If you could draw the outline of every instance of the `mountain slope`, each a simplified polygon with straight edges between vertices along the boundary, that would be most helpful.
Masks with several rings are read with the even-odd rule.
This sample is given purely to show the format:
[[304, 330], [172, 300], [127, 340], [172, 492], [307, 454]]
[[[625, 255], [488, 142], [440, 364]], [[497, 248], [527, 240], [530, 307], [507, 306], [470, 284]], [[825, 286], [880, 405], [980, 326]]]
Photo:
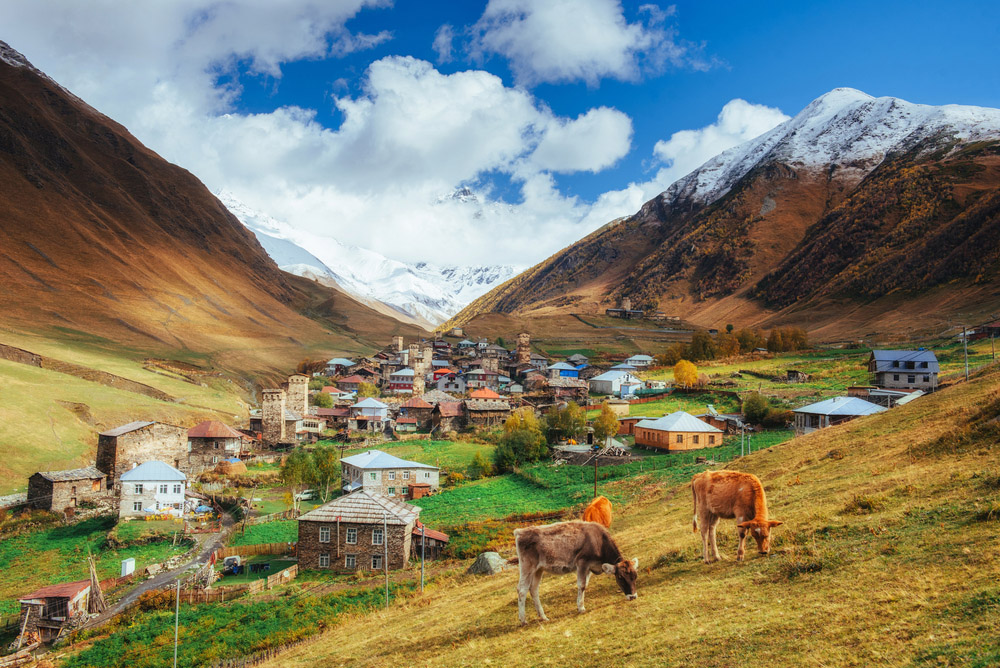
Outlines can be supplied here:
[[[815, 100], [797, 116], [757, 138], [720, 154], [674, 184], [633, 216], [613, 222], [471, 304], [451, 322], [464, 324], [483, 312], [534, 314], [599, 311], [629, 296], [636, 307], [663, 310], [707, 326], [795, 321], [835, 337], [855, 327], [875, 325], [897, 331], [918, 326], [938, 327], [956, 312], [989, 312], [1000, 307], [997, 276], [996, 196], [1000, 178], [997, 168], [1000, 110], [955, 106], [929, 107], [891, 98], [874, 98], [850, 89], [838, 89]], [[931, 288], [948, 285], [948, 292], [921, 306], [924, 312], [888, 325], [878, 321], [884, 306], [899, 307], [898, 299], [925, 296]], [[837, 321], [853, 313], [850, 327]]]
[[338, 312], [330, 311], [331, 290], [321, 294], [280, 270], [249, 231], [190, 173], [161, 159], [118, 125], [60, 87], [5, 44], [0, 43], [0, 217], [0, 321], [5, 328], [38, 332], [158, 355], [219, 363], [227, 369], [252, 375], [284, 373], [303, 357], [374, 349], [401, 324], [346, 297], [337, 299]]
[[231, 192], [223, 190], [216, 195], [240, 221], [253, 232], [272, 258], [283, 270], [340, 288], [378, 309], [376, 302], [389, 306], [400, 319], [437, 325], [456, 313], [473, 300], [514, 275], [518, 269], [507, 265], [477, 266], [439, 266], [426, 263], [409, 264], [388, 258], [373, 251], [344, 244], [334, 238], [300, 230], [246, 205]]

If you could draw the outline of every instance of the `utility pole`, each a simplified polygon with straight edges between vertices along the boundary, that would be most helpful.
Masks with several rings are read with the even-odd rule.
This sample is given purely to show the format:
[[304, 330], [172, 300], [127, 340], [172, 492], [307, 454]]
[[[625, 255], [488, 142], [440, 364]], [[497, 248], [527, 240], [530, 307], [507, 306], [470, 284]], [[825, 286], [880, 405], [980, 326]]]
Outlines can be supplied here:
[[426, 541], [425, 540], [425, 532], [426, 528], [425, 525], [421, 524], [421, 571], [420, 590], [422, 594], [424, 590], [424, 574], [425, 552]]
[[995, 350], [995, 335], [991, 333], [991, 347], [992, 359], [994, 360], [996, 359]]
[[965, 380], [968, 381], [969, 379], [968, 348], [967, 347], [967, 333], [966, 328], [963, 324], [963, 343], [965, 362]]
[[745, 423], [741, 422], [741, 457], [745, 456], [745, 448], [744, 444], [745, 440]]
[[598, 466], [599, 452], [593, 456], [594, 468], [594, 475], [593, 479], [594, 489], [593, 496], [595, 499], [598, 495]]
[[173, 668], [177, 668], [178, 650], [178, 640], [179, 618], [179, 604], [180, 578], [176, 582], [175, 614], [175, 632], [174, 645]]
[[389, 586], [388, 563], [388, 546], [387, 523], [387, 514], [383, 513], [383, 536], [384, 554], [383, 563], [385, 578], [385, 604], [387, 610], [389, 606]]

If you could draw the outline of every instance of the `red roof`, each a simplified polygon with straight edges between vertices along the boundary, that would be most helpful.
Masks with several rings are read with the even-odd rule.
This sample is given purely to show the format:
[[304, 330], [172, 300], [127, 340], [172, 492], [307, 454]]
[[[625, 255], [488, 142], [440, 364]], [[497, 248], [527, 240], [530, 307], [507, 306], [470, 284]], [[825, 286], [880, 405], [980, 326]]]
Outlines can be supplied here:
[[501, 397], [498, 393], [488, 388], [483, 388], [481, 389], [477, 389], [471, 392], [469, 396], [474, 399], [500, 399]]
[[433, 405], [427, 402], [419, 397], [413, 397], [400, 405], [401, 408], [409, 408], [428, 409], [432, 409]]
[[58, 598], [73, 598], [90, 587], [91, 583], [89, 579], [78, 581], [51, 585], [44, 587], [24, 596], [20, 597], [20, 600], [33, 599]]
[[457, 373], [457, 371], [450, 368], [445, 367], [443, 368], [435, 369], [433, 373], [434, 373], [435, 377], [451, 374]]
[[346, 407], [341, 408], [316, 408], [315, 411], [318, 417], [330, 418], [333, 417], [349, 417], [350, 413], [350, 409]]
[[366, 382], [365, 379], [360, 376], [355, 374], [339, 380], [338, 383], [359, 383]]
[[397, 424], [417, 424], [418, 420], [415, 418], [403, 417], [396, 420]]
[[188, 438], [240, 438], [244, 435], [220, 421], [205, 421], [188, 430]]
[[430, 538], [444, 542], [449, 542], [449, 536], [442, 532], [427, 528], [418, 520], [414, 523], [413, 536], [417, 537], [421, 536], [421, 527], [424, 527], [424, 535], [428, 538]]
[[334, 386], [324, 386], [321, 391], [322, 393], [333, 394], [340, 394], [343, 392]]
[[437, 405], [441, 416], [446, 417], [460, 417], [462, 414], [462, 402], [442, 402]]

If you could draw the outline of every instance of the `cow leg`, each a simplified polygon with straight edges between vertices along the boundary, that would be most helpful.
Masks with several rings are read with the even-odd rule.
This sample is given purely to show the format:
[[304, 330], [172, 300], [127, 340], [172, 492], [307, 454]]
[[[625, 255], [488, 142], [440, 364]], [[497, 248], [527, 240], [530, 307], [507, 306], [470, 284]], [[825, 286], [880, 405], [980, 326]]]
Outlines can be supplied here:
[[699, 521], [701, 536], [702, 536], [703, 550], [703, 559], [704, 563], [709, 564], [713, 561], [710, 557], [709, 545], [710, 539], [710, 522], [707, 517], [702, 516]]
[[738, 527], [738, 534], [739, 542], [737, 554], [737, 561], [743, 561], [745, 553], [745, 545], [747, 534], [747, 530]]
[[542, 569], [538, 569], [533, 576], [530, 587], [531, 595], [536, 608], [536, 610], [541, 621], [549, 621], [544, 612], [540, 602], [539, 589], [540, 582], [543, 573]]
[[710, 524], [709, 533], [710, 533], [711, 553], [712, 561], [717, 561], [722, 559], [717, 547], [717, 536], [716, 532], [719, 518], [713, 518], [713, 520]]
[[585, 591], [589, 583], [591, 572], [589, 568], [584, 567], [584, 568], [578, 570], [578, 579], [577, 583], [578, 587], [578, 594], [577, 598], [578, 612], [582, 613], [586, 611], [584, 604]]
[[531, 587], [533, 574], [525, 566], [522, 561], [519, 581], [517, 589], [518, 597], [518, 611], [519, 621], [521, 625], [526, 625], [526, 598]]

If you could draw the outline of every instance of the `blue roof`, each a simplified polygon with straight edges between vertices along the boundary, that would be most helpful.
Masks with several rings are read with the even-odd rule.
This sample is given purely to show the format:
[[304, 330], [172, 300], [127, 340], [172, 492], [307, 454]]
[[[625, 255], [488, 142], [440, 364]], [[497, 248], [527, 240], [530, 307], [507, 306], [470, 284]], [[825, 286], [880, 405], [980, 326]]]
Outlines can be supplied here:
[[[939, 373], [938, 361], [934, 352], [927, 350], [872, 350], [872, 356], [876, 364], [876, 371], [898, 371], [902, 370], [917, 371], [923, 371], [927, 373]], [[905, 362], [914, 362], [915, 369], [905, 369]], [[920, 363], [926, 363], [928, 367], [919, 367]], [[894, 366], [893, 362], [900, 363]]]
[[165, 463], [158, 461], [148, 461], [128, 471], [121, 476], [121, 480], [126, 481], [182, 481], [186, 480], [186, 475], [177, 469]]

